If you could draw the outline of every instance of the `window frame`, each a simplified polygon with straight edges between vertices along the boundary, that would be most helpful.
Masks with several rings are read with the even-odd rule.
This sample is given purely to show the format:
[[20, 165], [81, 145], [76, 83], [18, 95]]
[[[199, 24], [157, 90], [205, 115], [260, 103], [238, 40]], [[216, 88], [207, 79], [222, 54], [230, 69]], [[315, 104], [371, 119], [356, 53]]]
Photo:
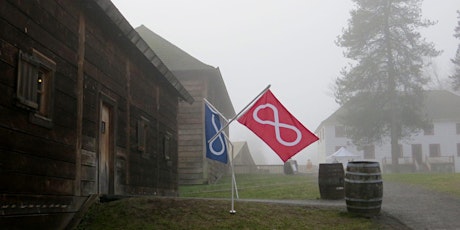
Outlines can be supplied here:
[[53, 128], [54, 86], [56, 67], [56, 63], [37, 50], [32, 49], [32, 54], [28, 54], [20, 50], [18, 57], [17, 85], [16, 92], [17, 106], [29, 110], [29, 121], [32, 123], [49, 128]]
[[148, 147], [148, 142], [150, 122], [147, 118], [146, 118], [142, 116], [138, 119], [137, 126], [137, 150], [141, 153], [142, 153], [144, 157], [147, 157], [149, 148]]
[[170, 159], [171, 161], [171, 153], [172, 147], [171, 149], [172, 138], [172, 134], [170, 132], [166, 132], [163, 138], [163, 153], [165, 160], [169, 161]]
[[441, 145], [437, 143], [433, 143], [435, 144], [429, 144], [429, 157], [441, 157]]
[[457, 143], [457, 156], [460, 157], [460, 143]]

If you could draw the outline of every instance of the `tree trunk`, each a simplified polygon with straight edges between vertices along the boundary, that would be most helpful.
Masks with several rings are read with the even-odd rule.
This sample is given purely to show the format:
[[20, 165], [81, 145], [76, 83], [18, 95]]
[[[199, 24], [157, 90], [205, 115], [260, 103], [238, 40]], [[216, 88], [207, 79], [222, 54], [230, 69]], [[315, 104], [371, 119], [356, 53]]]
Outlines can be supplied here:
[[389, 18], [391, 14], [391, 1], [388, 1], [385, 12], [385, 24], [384, 35], [386, 42], [387, 69], [388, 83], [388, 90], [390, 110], [390, 138], [391, 146], [392, 168], [392, 172], [399, 172], [399, 160], [398, 162], [399, 154], [399, 148], [398, 144], [399, 136], [398, 117], [397, 104], [396, 81], [396, 74], [393, 56], [391, 41], [391, 35], [389, 27]]

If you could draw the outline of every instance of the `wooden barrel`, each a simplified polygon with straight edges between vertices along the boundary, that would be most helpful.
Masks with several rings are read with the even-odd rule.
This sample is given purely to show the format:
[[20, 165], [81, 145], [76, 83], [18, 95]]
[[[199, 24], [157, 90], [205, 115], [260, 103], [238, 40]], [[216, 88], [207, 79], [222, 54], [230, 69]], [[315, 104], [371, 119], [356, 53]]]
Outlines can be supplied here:
[[319, 164], [318, 181], [321, 199], [344, 199], [344, 171], [342, 163], [328, 163], [326, 164]]
[[297, 161], [295, 160], [289, 160], [285, 162], [284, 167], [284, 173], [290, 175], [299, 173], [298, 172], [298, 168]]
[[383, 193], [383, 185], [379, 163], [378, 162], [364, 161], [355, 161], [351, 162], [348, 162], [345, 175], [345, 199], [348, 212], [359, 215], [369, 217], [374, 216], [380, 213]]

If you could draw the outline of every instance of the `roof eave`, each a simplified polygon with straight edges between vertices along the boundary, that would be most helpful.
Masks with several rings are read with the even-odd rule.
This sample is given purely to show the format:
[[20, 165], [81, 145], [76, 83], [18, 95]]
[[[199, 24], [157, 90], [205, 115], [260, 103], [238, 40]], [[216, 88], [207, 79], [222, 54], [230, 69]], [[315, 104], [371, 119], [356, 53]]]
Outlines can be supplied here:
[[129, 23], [110, 0], [93, 0], [109, 18], [120, 30], [122, 34], [128, 38], [152, 65], [156, 67], [159, 71], [171, 85], [175, 88], [182, 99], [191, 104], [195, 101], [193, 97], [178, 80], [162, 61], [147, 44], [136, 31]]

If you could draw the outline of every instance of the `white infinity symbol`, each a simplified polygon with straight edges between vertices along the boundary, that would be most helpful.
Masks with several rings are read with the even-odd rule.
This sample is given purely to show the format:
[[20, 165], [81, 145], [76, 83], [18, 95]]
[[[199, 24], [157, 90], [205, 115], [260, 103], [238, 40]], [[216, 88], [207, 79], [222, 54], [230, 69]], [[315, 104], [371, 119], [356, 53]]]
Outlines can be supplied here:
[[[223, 154], [225, 150], [223, 138], [222, 140], [222, 134], [221, 134], [211, 142], [208, 143], [209, 148], [210, 150], [213, 154], [218, 156]], [[219, 140], [221, 144], [222, 147], [220, 151], [216, 151], [213, 146], [213, 143], [217, 140]], [[212, 123], [213, 127], [216, 132], [216, 134], [219, 130], [215, 122], [215, 114], [212, 114], [211, 120], [212, 118]]]
[[[262, 105], [260, 105], [255, 109], [253, 113], [253, 117], [255, 121], [261, 124], [266, 124], [271, 125], [275, 127], [275, 130], [276, 138], [280, 144], [287, 146], [294, 146], [298, 144], [301, 140], [302, 136], [302, 134], [300, 130], [294, 126], [287, 124], [281, 123], [279, 122], [279, 118], [278, 109], [273, 105], [269, 103]], [[296, 140], [292, 141], [293, 142], [288, 142], [282, 139], [280, 133], [280, 127], [285, 128], [292, 130], [296, 133], [297, 137]], [[258, 116], [259, 109], [260, 110], [269, 107], [274, 113], [274, 121], [265, 120], [261, 120]]]

